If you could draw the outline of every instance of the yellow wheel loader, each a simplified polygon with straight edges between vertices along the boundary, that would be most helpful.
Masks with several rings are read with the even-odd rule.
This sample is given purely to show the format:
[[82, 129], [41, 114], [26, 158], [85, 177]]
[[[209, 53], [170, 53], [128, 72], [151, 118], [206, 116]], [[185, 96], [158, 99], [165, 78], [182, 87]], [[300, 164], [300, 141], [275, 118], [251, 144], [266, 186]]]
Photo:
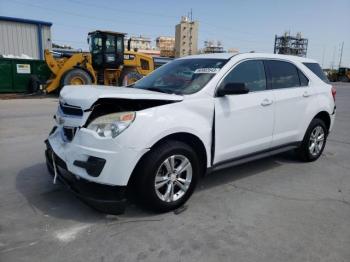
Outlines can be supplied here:
[[69, 54], [60, 54], [60, 57], [55, 58], [49, 50], [45, 50], [45, 60], [52, 74], [46, 85], [45, 89], [47, 93], [58, 91], [65, 85], [75, 85], [98, 84], [117, 86], [127, 85], [133, 83], [154, 70], [154, 62], [151, 56], [132, 51], [130, 49], [130, 41], [126, 51], [124, 47], [124, 40], [125, 34], [116, 32], [104, 31], [96, 31], [88, 33], [88, 40], [90, 52], [85, 52]]
[[334, 70], [330, 71], [327, 75], [329, 80], [332, 82], [340, 81], [343, 82], [350, 82], [350, 68], [343, 67], [339, 67], [339, 69], [338, 70]]

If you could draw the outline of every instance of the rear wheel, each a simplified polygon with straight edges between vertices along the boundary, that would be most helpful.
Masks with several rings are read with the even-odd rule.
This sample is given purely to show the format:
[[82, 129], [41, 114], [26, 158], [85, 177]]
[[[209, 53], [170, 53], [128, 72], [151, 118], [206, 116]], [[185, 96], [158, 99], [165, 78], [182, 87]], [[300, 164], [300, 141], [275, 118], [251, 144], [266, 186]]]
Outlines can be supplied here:
[[87, 85], [92, 83], [92, 80], [90, 75], [85, 71], [81, 69], [77, 68], [76, 68], [67, 72], [63, 77], [61, 82], [62, 84], [62, 86], [69, 85]]
[[345, 76], [341, 76], [339, 80], [339, 81], [344, 82], [349, 82], [350, 80], [347, 76], [343, 75]]
[[301, 145], [298, 149], [297, 152], [301, 160], [308, 162], [314, 161], [318, 159], [322, 153], [324, 149], [326, 142], [328, 131], [324, 123], [321, 119], [315, 118], [311, 122], [307, 130]]
[[186, 144], [178, 141], [168, 141], [151, 150], [143, 160], [137, 171], [136, 193], [138, 194], [138, 200], [149, 208], [154, 210], [163, 212], [172, 210], [177, 208], [185, 203], [194, 191], [200, 171], [200, 164], [197, 156], [194, 150]]

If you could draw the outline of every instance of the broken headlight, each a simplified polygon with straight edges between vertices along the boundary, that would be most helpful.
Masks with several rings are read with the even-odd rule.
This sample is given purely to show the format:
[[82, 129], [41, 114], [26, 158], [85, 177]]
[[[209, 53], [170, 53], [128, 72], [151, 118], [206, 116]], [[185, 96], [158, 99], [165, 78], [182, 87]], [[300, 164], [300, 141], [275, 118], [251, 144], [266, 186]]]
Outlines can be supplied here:
[[136, 114], [135, 112], [122, 112], [120, 113], [115, 113], [104, 115], [93, 120], [87, 127], [87, 128], [96, 132], [100, 137], [113, 138], [114, 138], [124, 131], [125, 129], [129, 127], [130, 124], [134, 121]]

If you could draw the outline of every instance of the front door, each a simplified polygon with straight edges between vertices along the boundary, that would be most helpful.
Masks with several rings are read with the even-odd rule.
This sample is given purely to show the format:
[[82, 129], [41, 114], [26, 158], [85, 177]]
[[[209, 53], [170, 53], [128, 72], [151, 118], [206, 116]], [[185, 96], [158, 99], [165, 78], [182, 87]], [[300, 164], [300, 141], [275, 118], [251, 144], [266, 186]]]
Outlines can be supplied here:
[[268, 90], [263, 61], [258, 60], [248, 60], [240, 63], [230, 71], [220, 84], [219, 88], [227, 83], [245, 83], [250, 92], [246, 94], [234, 95], [227, 95], [223, 97], [215, 97], [215, 147], [214, 164], [244, 156], [267, 149], [271, 146], [274, 121], [274, 95], [273, 90]]

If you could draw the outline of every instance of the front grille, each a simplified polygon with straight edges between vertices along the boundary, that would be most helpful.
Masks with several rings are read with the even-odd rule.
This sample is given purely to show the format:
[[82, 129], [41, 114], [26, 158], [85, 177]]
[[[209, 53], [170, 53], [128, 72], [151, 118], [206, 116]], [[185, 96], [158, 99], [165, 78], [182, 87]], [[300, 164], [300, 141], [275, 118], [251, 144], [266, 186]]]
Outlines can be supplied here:
[[60, 103], [60, 108], [62, 112], [66, 115], [83, 116], [83, 111], [80, 107], [76, 106], [69, 105], [65, 103], [65, 104]]
[[63, 127], [63, 133], [67, 141], [72, 141], [73, 139], [77, 128], [75, 127]]

